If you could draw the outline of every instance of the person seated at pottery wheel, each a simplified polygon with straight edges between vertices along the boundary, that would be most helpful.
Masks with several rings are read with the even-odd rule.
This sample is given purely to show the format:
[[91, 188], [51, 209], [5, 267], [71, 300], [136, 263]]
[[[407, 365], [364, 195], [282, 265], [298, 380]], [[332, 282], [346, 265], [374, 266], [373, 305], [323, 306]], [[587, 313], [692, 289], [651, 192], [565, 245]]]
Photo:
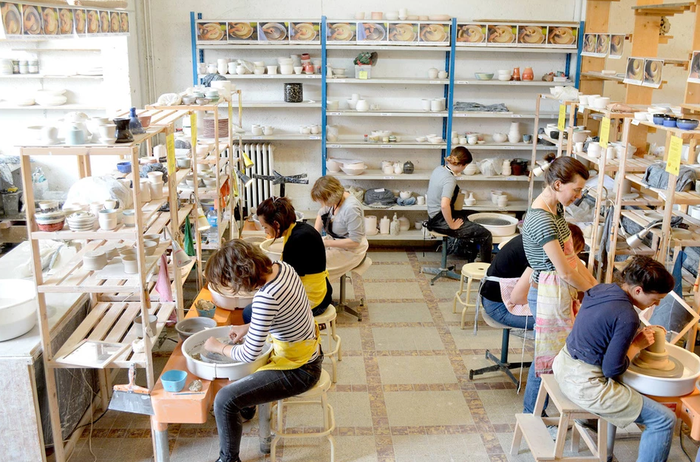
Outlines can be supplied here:
[[332, 176], [323, 176], [318, 179], [313, 186], [311, 192], [311, 199], [321, 204], [314, 226], [318, 233], [325, 232], [323, 243], [326, 249], [326, 268], [328, 272], [328, 279], [332, 282], [339, 280], [341, 276], [361, 264], [365, 257], [368, 247], [364, 226], [364, 214], [362, 205], [353, 195], [346, 191], [338, 179]]
[[661, 263], [647, 256], [638, 256], [633, 258], [621, 273], [619, 282], [612, 284], [600, 284], [586, 291], [582, 305], [566, 343], [553, 362], [553, 372], [563, 394], [581, 408], [599, 416], [618, 427], [624, 427], [633, 422], [646, 426], [641, 436], [637, 462], [663, 462], [668, 458], [676, 420], [675, 413], [663, 405], [639, 393], [615, 379], [626, 371], [630, 364], [641, 351], [654, 343], [654, 325], [640, 329], [640, 320], [635, 308], [643, 309], [659, 303], [674, 286], [674, 279]]
[[229, 336], [233, 343], [243, 340], [243, 344], [224, 343], [213, 336], [206, 340], [204, 347], [207, 351], [220, 354], [239, 362], [252, 362], [259, 358], [269, 333], [274, 347], [268, 363], [252, 374], [226, 386], [219, 391], [214, 402], [214, 410], [220, 443], [219, 462], [240, 462], [239, 455], [242, 430], [241, 411], [252, 406], [287, 398], [306, 392], [315, 385], [321, 376], [323, 356], [320, 346], [320, 335], [309, 306], [309, 301], [302, 282], [292, 266], [285, 262], [272, 262], [259, 247], [242, 240], [232, 240], [227, 242], [208, 259], [205, 269], [205, 275], [208, 282], [215, 290], [236, 293], [240, 291], [257, 291], [253, 298], [251, 323], [243, 326], [232, 326]]
[[[317, 316], [325, 312], [332, 300], [332, 289], [326, 268], [326, 254], [322, 239], [318, 232], [310, 225], [302, 221], [297, 222], [295, 211], [290, 199], [283, 197], [273, 197], [265, 200], [258, 207], [256, 213], [259, 221], [269, 238], [275, 239], [282, 238], [284, 246], [281, 260], [292, 266], [301, 279], [309, 299], [313, 315]], [[245, 325], [251, 322], [252, 304], [243, 309], [243, 318]]]
[[[516, 287], [522, 286], [521, 281], [525, 280], [529, 288], [529, 276], [533, 270], [529, 267], [523, 244], [522, 235], [518, 235], [505, 243], [495, 256], [487, 271], [487, 277], [483, 281], [480, 293], [484, 309], [492, 319], [500, 323], [514, 328], [532, 330], [534, 326], [534, 319], [531, 315], [521, 314], [514, 314], [530, 311], [525, 309], [527, 304], [527, 287], [520, 292], [526, 296], [519, 298], [517, 303], [512, 302]], [[578, 255], [585, 247], [585, 243], [583, 233], [577, 225], [569, 223], [574, 245], [574, 252]], [[496, 278], [499, 280], [493, 280], [489, 278]], [[521, 305], [520, 310], [516, 305]]]
[[492, 251], [492, 235], [484, 226], [465, 219], [474, 212], [463, 210], [454, 210], [454, 205], [457, 199], [459, 192], [456, 179], [472, 161], [472, 156], [468, 149], [462, 146], [453, 148], [449, 156], [445, 158], [445, 165], [435, 168], [431, 175], [427, 192], [428, 230], [453, 237], [458, 240], [457, 248], [462, 244], [471, 254], [476, 254], [477, 246], [479, 254], [478, 261], [490, 263]]

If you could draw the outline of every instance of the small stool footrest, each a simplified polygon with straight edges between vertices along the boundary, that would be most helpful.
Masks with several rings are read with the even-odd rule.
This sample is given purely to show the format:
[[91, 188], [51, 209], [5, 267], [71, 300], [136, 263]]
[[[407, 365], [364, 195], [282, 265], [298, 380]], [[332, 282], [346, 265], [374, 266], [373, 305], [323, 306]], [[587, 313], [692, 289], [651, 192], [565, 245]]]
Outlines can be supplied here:
[[[516, 414], [517, 424], [531, 451], [533, 457], [536, 461], [555, 460], [555, 444], [545, 424], [542, 419], [537, 417], [532, 414]], [[513, 447], [512, 454], [517, 454], [519, 448]]]

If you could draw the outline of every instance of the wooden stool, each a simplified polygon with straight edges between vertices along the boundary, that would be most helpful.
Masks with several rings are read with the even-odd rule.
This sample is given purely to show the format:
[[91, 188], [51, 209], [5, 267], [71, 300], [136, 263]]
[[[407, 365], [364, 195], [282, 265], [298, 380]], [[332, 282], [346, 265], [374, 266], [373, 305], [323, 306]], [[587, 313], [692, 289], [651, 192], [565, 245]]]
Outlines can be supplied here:
[[[336, 332], [336, 322], [337, 314], [336, 309], [332, 304], [328, 306], [325, 312], [320, 315], [314, 317], [315, 322], [319, 324], [326, 324], [326, 329], [321, 331], [321, 335], [328, 337], [328, 350], [323, 353], [330, 358], [332, 365], [332, 382], [337, 383], [336, 356], [338, 361], [342, 361], [341, 344], [341, 338]], [[335, 346], [332, 345], [334, 341]]]
[[[541, 378], [541, 384], [533, 414], [516, 414], [516, 424], [511, 451], [511, 455], [517, 455], [523, 436], [536, 462], [547, 460], [577, 462], [592, 461], [607, 462], [607, 438], [608, 426], [605, 420], [580, 408], [563, 395], [553, 374], [543, 374]], [[581, 456], [563, 457], [564, 446], [568, 429], [572, 424], [572, 434], [571, 449], [578, 454], [579, 442], [581, 437], [593, 456]], [[582, 426], [573, 419], [594, 419], [598, 421], [597, 444]], [[561, 414], [558, 418], [541, 417], [547, 395]], [[558, 425], [556, 441], [552, 441], [546, 425]]]
[[356, 302], [346, 302], [346, 290], [345, 285], [346, 281], [351, 275], [354, 272], [361, 276], [363, 274], [372, 266], [372, 260], [366, 255], [362, 262], [356, 267], [347, 273], [342, 275], [340, 279], [340, 294], [338, 303], [336, 305], [336, 311], [339, 313], [344, 311], [356, 317], [360, 322], [362, 319], [362, 315], [358, 307], [364, 307], [364, 299], [362, 298]]
[[454, 269], [454, 265], [447, 267], [447, 240], [448, 236], [434, 231], [428, 231], [431, 236], [443, 240], [441, 245], [442, 251], [441, 265], [439, 268], [431, 267], [421, 267], [421, 273], [433, 274], [436, 276], [430, 280], [430, 285], [434, 285], [435, 281], [443, 277], [447, 277], [455, 279], [459, 279], [459, 275], [453, 271]]
[[[331, 448], [331, 454], [330, 461], [334, 462], [334, 439], [331, 433], [335, 428], [335, 420], [332, 406], [328, 403], [327, 392], [331, 385], [330, 377], [326, 371], [322, 370], [321, 376], [315, 386], [306, 392], [286, 400], [278, 400], [273, 406], [273, 412], [275, 412], [274, 407], [276, 405], [277, 419], [272, 419], [272, 425], [275, 435], [271, 443], [271, 448], [270, 457], [272, 462], [276, 462], [276, 445], [280, 438], [296, 438], [325, 437], [329, 440]], [[287, 433], [283, 433], [283, 430], [290, 430], [284, 428], [284, 404], [288, 405], [309, 404], [320, 404], [323, 412], [323, 425], [321, 432]], [[295, 398], [320, 398], [320, 400], [298, 400]]]
[[[456, 313], [456, 307], [457, 301], [464, 306], [461, 317], [461, 329], [464, 329], [465, 318], [468, 307], [475, 307], [474, 303], [469, 302], [472, 291], [472, 284], [475, 280], [479, 281], [486, 276], [486, 272], [490, 266], [490, 263], [476, 262], [462, 265], [460, 279], [460, 286], [453, 299], [453, 313]], [[464, 287], [465, 277], [467, 281], [466, 297], [463, 301], [460, 296], [464, 293]], [[478, 284], [476, 290], [478, 291]], [[479, 296], [478, 292], [476, 296]]]

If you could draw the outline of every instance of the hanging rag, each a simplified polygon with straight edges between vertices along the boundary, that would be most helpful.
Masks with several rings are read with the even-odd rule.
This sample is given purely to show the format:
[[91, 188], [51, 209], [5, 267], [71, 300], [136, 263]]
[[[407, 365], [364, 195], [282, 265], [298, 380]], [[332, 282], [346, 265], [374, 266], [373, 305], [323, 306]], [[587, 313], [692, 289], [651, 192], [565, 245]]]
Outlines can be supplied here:
[[541, 271], [539, 277], [537, 296], [537, 313], [535, 325], [535, 370], [538, 377], [552, 372], [552, 362], [565, 344], [568, 335], [572, 329], [574, 319], [572, 307], [577, 295], [576, 290], [570, 287], [568, 283], [561, 279], [556, 271]]
[[157, 282], [154, 289], [158, 292], [159, 296], [161, 302], [172, 302], [173, 300], [172, 290], [169, 276], [168, 271], [167, 262], [167, 258], [165, 254], [163, 254], [160, 259], [160, 268]]
[[610, 243], [610, 237], [614, 213], [614, 206], [608, 206], [605, 211], [605, 216], [603, 229], [599, 241], [598, 240], [597, 258], [601, 265], [601, 271], [605, 272], [607, 268], [607, 261]]
[[185, 219], [184, 230], [184, 236], [183, 240], [184, 240], [183, 246], [186, 253], [189, 257], [195, 256], [196, 252], [194, 246], [192, 235], [191, 227], [189, 219], [189, 215], [187, 215]]
[[676, 259], [673, 269], [672, 274], [675, 281], [675, 285], [673, 291], [682, 298], [683, 296], [683, 292], [682, 281], [683, 283], [682, 274], [683, 262], [686, 256], [684, 251], [680, 250]]

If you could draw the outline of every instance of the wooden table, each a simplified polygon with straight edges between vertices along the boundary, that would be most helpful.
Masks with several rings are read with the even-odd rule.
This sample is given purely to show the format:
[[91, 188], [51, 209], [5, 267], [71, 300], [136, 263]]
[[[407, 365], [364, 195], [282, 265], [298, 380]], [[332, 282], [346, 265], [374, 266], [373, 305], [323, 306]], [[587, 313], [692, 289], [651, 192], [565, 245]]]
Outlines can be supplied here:
[[[159, 462], [169, 462], [168, 433], [168, 424], [179, 423], [202, 424], [206, 422], [209, 410], [212, 405], [216, 393], [231, 382], [227, 379], [216, 379], [212, 381], [199, 378], [188, 371], [185, 358], [181, 349], [183, 341], [179, 341], [172, 353], [162, 372], [174, 369], [187, 371], [187, 376], [184, 393], [193, 380], [199, 379], [202, 383], [202, 392], [195, 394], [182, 394], [166, 392], [163, 388], [160, 378], [151, 393], [151, 398], [154, 414], [151, 418], [151, 425], [154, 448], [155, 460]], [[260, 445], [261, 452], [270, 453], [270, 403], [258, 406]], [[214, 317], [218, 326], [235, 325], [243, 325], [242, 310], [229, 311], [217, 308]], [[197, 317], [197, 312], [194, 307], [198, 300], [211, 300], [211, 294], [207, 289], [203, 289], [198, 295], [185, 318]]]

